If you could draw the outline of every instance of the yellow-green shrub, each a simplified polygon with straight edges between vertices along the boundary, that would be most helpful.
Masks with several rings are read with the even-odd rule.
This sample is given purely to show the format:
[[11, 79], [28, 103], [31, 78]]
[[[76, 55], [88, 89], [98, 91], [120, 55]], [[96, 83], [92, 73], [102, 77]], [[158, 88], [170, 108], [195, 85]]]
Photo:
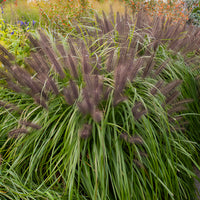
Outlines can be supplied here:
[[13, 53], [16, 57], [17, 58], [17, 62], [21, 62], [21, 60], [29, 55], [30, 47], [28, 43], [26, 32], [32, 31], [28, 25], [23, 27], [22, 28], [20, 23], [19, 23], [16, 25], [12, 25], [7, 23], [2, 19], [0, 19], [0, 39], [1, 37], [0, 44], [1, 44], [9, 49], [9, 51]]
[[52, 28], [59, 29], [59, 31], [65, 31], [71, 29], [71, 21], [72, 19], [76, 19], [83, 15], [87, 9], [90, 9], [90, 5], [88, 1], [89, 0], [57, 0], [39, 1], [37, 0], [35, 1], [40, 10], [40, 11], [42, 22], [46, 22], [44, 23], [47, 24]]

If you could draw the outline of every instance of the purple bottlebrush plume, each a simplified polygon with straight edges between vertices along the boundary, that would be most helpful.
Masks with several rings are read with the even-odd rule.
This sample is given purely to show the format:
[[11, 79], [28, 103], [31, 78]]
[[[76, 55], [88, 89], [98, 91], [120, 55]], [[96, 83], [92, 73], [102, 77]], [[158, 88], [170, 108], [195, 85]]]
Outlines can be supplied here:
[[111, 50], [109, 53], [106, 65], [107, 67], [107, 71], [110, 72], [113, 70], [113, 62], [114, 50]]
[[[40, 65], [39, 66], [35, 59], [27, 58], [25, 58], [25, 61], [26, 65], [31, 67], [36, 73], [40, 74], [42, 71], [41, 67], [39, 67]], [[33, 53], [32, 56], [33, 57], [34, 57]]]
[[78, 88], [76, 84], [75, 85], [74, 81], [70, 80], [70, 83], [66, 89], [64, 86], [63, 90], [63, 94], [66, 101], [69, 105], [73, 105], [76, 100], [77, 99], [79, 95], [78, 92]]
[[142, 151], [138, 151], [139, 156], [142, 157], [148, 157], [148, 154], [147, 153]]
[[7, 56], [10, 61], [14, 61], [15, 60], [15, 56], [12, 54], [5, 48], [1, 45], [0, 46], [0, 52], [2, 56]]
[[18, 122], [22, 125], [27, 126], [25, 127], [30, 127], [34, 129], [37, 129], [38, 130], [42, 128], [42, 127], [36, 124], [29, 121], [25, 121], [21, 120]]
[[174, 80], [176, 81], [172, 81], [172, 82], [168, 84], [164, 87], [161, 89], [161, 93], [164, 95], [167, 95], [172, 91], [178, 86], [182, 83], [182, 80]]
[[155, 71], [153, 76], [154, 78], [162, 72], [166, 67], [170, 60], [171, 59], [168, 59], [162, 63]]
[[120, 65], [116, 67], [114, 73], [115, 89], [115, 91], [116, 95], [121, 94], [123, 91], [126, 85], [128, 79], [128, 75], [129, 71], [127, 70], [126, 66], [122, 65]]
[[18, 93], [22, 93], [25, 91], [21, 88], [20, 87], [17, 83], [16, 83], [11, 80], [7, 80], [7, 87], [14, 91]]
[[173, 132], [175, 129], [175, 131], [179, 131], [183, 132], [187, 130], [186, 129], [185, 127], [178, 126], [180, 125], [175, 125], [169, 129], [171, 130], [169, 131]]
[[93, 91], [93, 100], [95, 105], [98, 105], [100, 102], [102, 98], [103, 94], [103, 76], [99, 75], [92, 75], [93, 83], [94, 86]]
[[120, 94], [114, 93], [113, 106], [117, 106], [118, 104], [127, 100], [128, 100], [128, 97], [124, 96], [123, 96]]
[[86, 84], [82, 92], [83, 97], [82, 101], [78, 102], [77, 106], [78, 104], [79, 109], [84, 115], [89, 114], [91, 115], [94, 120], [94, 121], [99, 122], [101, 121], [103, 114], [98, 108], [99, 103], [103, 100], [103, 80], [102, 76], [98, 75], [85, 74], [85, 82]]
[[[0, 60], [6, 67], [6, 73], [0, 73], [9, 87], [16, 91], [28, 94], [40, 105], [46, 109], [51, 92], [57, 95], [62, 95], [68, 105], [76, 106], [87, 120], [88, 114], [95, 122], [99, 123], [103, 120], [104, 108], [102, 108], [106, 102], [101, 102], [109, 99], [108, 98], [110, 94], [114, 106], [128, 99], [125, 95], [125, 90], [130, 86], [137, 88], [137, 84], [132, 84], [137, 75], [141, 78], [146, 79], [148, 75], [158, 81], [150, 91], [152, 99], [159, 91], [165, 96], [165, 103], [163, 103], [169, 118], [174, 116], [176, 112], [179, 112], [185, 109], [184, 104], [189, 102], [189, 100], [176, 102], [180, 93], [175, 89], [182, 83], [179, 79], [165, 85], [163, 81], [159, 79], [163, 76], [157, 77], [168, 64], [169, 59], [157, 67], [155, 58], [157, 47], [164, 42], [170, 49], [179, 51], [186, 55], [189, 50], [195, 50], [200, 42], [196, 38], [200, 35], [193, 30], [188, 30], [188, 36], [185, 32], [185, 28], [179, 24], [173, 24], [171, 20], [167, 20], [164, 18], [154, 17], [152, 22], [148, 15], [141, 11], [135, 15], [135, 18], [131, 18], [126, 10], [124, 15], [117, 13], [116, 18], [111, 10], [110, 17], [103, 12], [103, 17], [96, 16], [96, 23], [92, 22], [86, 22], [85, 30], [78, 29], [85, 35], [84, 40], [78, 39], [73, 36], [69, 36], [67, 40], [68, 48], [62, 43], [60, 38], [56, 35], [56, 51], [47, 34], [39, 30], [40, 39], [36, 40], [29, 34], [29, 39], [35, 48], [26, 62], [34, 71], [34, 76], [26, 70], [13, 63], [16, 59], [4, 48], [0, 47]], [[147, 113], [147, 109], [142, 102], [136, 102], [132, 109], [132, 113], [135, 120], [139, 120], [143, 115]], [[121, 138], [127, 142], [134, 144], [142, 144], [143, 140], [138, 136], [129, 136], [126, 134], [121, 134]], [[88, 124], [85, 124], [79, 134], [81, 138], [88, 138], [91, 134], [92, 126]], [[37, 129], [41, 128], [36, 124], [26, 121], [20, 121], [21, 127], [31, 127]], [[24, 129], [17, 129], [10, 135], [15, 135]], [[144, 45], [147, 35], [149, 42], [148, 46]], [[97, 30], [88, 28], [90, 26], [97, 26]], [[7, 105], [4, 105], [0, 102], [5, 108], [13, 109]], [[191, 46], [190, 42], [195, 42], [195, 45]]]
[[63, 94], [66, 101], [69, 105], [73, 105], [76, 100], [78, 97], [79, 96], [78, 87], [75, 83], [75, 82], [71, 80], [70, 79], [69, 84], [66, 89], [64, 86], [63, 90]]
[[77, 105], [80, 111], [83, 115], [87, 115], [89, 111], [89, 107], [87, 101], [86, 103], [86, 99], [81, 100], [83, 101], [77, 103]]
[[46, 61], [47, 60], [43, 58], [45, 57], [41, 55], [37, 52], [38, 53], [33, 53], [31, 54], [31, 58], [25, 60], [27, 61], [27, 62], [30, 66], [32, 68], [38, 73], [44, 73], [48, 74], [50, 70], [50, 68]]
[[145, 23], [149, 22], [148, 15], [149, 14], [145, 14], [145, 12], [141, 10], [141, 11], [137, 13], [136, 18], [136, 28], [139, 32], [140, 33], [141, 33], [146, 30], [143, 29], [148, 27], [149, 29], [149, 25]]
[[90, 61], [89, 56], [89, 52], [88, 52], [84, 42], [83, 41], [81, 47], [82, 51], [83, 63], [82, 62], [83, 66], [83, 73], [86, 74], [90, 74], [91, 73], [93, 69], [89, 62]]
[[28, 87], [31, 91], [32, 96], [37, 95], [35, 94], [40, 94], [44, 97], [43, 98], [47, 100], [48, 99], [47, 95], [44, 90], [43, 92], [42, 86], [41, 86], [33, 79], [32, 78], [29, 73], [25, 70], [16, 65], [12, 66], [12, 67], [10, 71], [15, 79], [16, 80], [18, 81], [20, 85], [24, 87]]
[[150, 93], [154, 96], [155, 96], [162, 86], [163, 85], [163, 81], [158, 81], [155, 86], [151, 89]]
[[173, 107], [177, 106], [181, 106], [181, 105], [190, 103], [194, 101], [193, 99], [186, 99], [179, 101], [172, 104], [172, 106], [175, 106]]
[[92, 77], [93, 76], [89, 74], [85, 74], [84, 76], [84, 80], [86, 84], [86, 88], [90, 90], [93, 90], [94, 88]]
[[21, 108], [19, 108], [13, 104], [3, 101], [0, 101], [0, 106], [5, 108], [6, 109], [13, 110], [11, 111], [16, 111], [20, 113], [23, 112], [19, 109]]
[[172, 107], [171, 108], [167, 110], [168, 116], [168, 118], [171, 123], [175, 123], [179, 122], [179, 125], [174, 126], [172, 130], [173, 132], [173, 130], [177, 130], [184, 131], [185, 129], [185, 127], [188, 123], [188, 121], [182, 121], [185, 119], [181, 116], [173, 116], [173, 114], [175, 114], [179, 112], [185, 111], [187, 108], [185, 104], [187, 104], [193, 102], [193, 99], [186, 99], [179, 101], [172, 104], [171, 103]]
[[178, 105], [180, 106], [174, 106], [166, 112], [170, 115], [174, 113], [181, 112], [187, 109], [186, 106], [182, 105]]
[[180, 48], [182, 40], [180, 39], [173, 39], [169, 44], [168, 49], [170, 49], [174, 51], [179, 51], [182, 49]]
[[88, 124], [84, 124], [82, 128], [79, 132], [79, 136], [83, 139], [87, 139], [92, 133], [92, 126]]
[[62, 43], [58, 43], [58, 41], [56, 45], [58, 51], [59, 51], [60, 54], [62, 59], [63, 59], [63, 62], [64, 64], [66, 68], [68, 64], [67, 55], [67, 54]]
[[142, 78], [146, 78], [147, 76], [147, 74], [148, 76], [150, 72], [155, 64], [154, 59], [155, 53], [153, 53], [147, 62], [147, 64], [145, 68], [144, 69], [143, 73]]
[[184, 121], [180, 123], [180, 127], [181, 126], [189, 125], [190, 122], [188, 121]]
[[85, 78], [86, 87], [84, 89], [88, 92], [89, 96], [92, 100], [92, 102], [96, 105], [98, 105], [99, 104], [103, 94], [103, 76], [99, 75], [95, 74], [97, 75], [87, 75], [86, 73]]
[[77, 55], [75, 48], [72, 42], [72, 40], [70, 37], [68, 40], [68, 45], [69, 43], [70, 50], [72, 54], [72, 56], [76, 57]]
[[[198, 29], [194, 31], [190, 31], [189, 34], [186, 35], [182, 44], [181, 43], [181, 47], [183, 47], [182, 53], [184, 54], [182, 55], [186, 55], [188, 53], [196, 50], [199, 49], [200, 41], [199, 36], [200, 38], [200, 33], [199, 35], [200, 30]], [[185, 43], [186, 42], [188, 43]]]
[[74, 78], [78, 79], [79, 76], [78, 73], [76, 66], [73, 59], [71, 55], [69, 53], [68, 57], [70, 68], [71, 74], [72, 74]]
[[142, 168], [144, 168], [144, 166], [139, 160], [135, 159], [133, 161], [137, 167]]
[[116, 106], [119, 103], [126, 100], [128, 98], [123, 95], [123, 91], [125, 88], [128, 80], [133, 81], [133, 80], [136, 76], [137, 73], [139, 69], [143, 64], [144, 61], [143, 58], [140, 58], [136, 61], [134, 61], [128, 60], [122, 64], [118, 64], [114, 71], [114, 79], [115, 83], [114, 94], [113, 104]]
[[63, 90], [63, 94], [66, 101], [69, 105], [73, 105], [74, 104], [74, 100], [70, 91], [69, 88], [65, 88], [64, 86]]
[[157, 42], [161, 37], [162, 32], [162, 28], [161, 25], [162, 27], [161, 21], [159, 16], [154, 16], [152, 24], [152, 29], [151, 34], [156, 40]]
[[[18, 71], [18, 67], [14, 65], [15, 66], [10, 65], [12, 66], [9, 66], [8, 72], [4, 72], [1, 70], [0, 74], [6, 81], [7, 82], [7, 86], [17, 92], [21, 92], [22, 90], [19, 85], [24, 86], [26, 87], [27, 85], [25, 84], [25, 80], [21, 77], [19, 76], [22, 75], [23, 77], [24, 73], [23, 74], [24, 70], [21, 69], [19, 70]], [[16, 82], [14, 81], [18, 81], [19, 83], [20, 84], [16, 84]], [[22, 70], [22, 72], [21, 74], [21, 70]], [[26, 71], [25, 74], [27, 74]], [[29, 73], [28, 76], [29, 78]], [[25, 78], [27, 78], [26, 76]]]
[[56, 83], [53, 79], [52, 77], [47, 77], [46, 83], [47, 85], [47, 87], [51, 88], [55, 95], [58, 95], [59, 93], [59, 91]]
[[155, 53], [158, 47], [161, 42], [159, 39], [155, 39], [152, 43], [151, 48], [152, 46], [152, 48]]
[[132, 107], [132, 112], [135, 119], [135, 120], [139, 120], [143, 115], [147, 113], [147, 111], [144, 106], [141, 102], [136, 102], [133, 108]]
[[170, 122], [178, 122], [183, 120], [184, 119], [183, 116], [169, 116], [168, 118]]
[[104, 22], [104, 34], [105, 34], [111, 31], [113, 28], [111, 24], [107, 18], [105, 12], [103, 11], [102, 10]]
[[[59, 92], [56, 81], [52, 79], [54, 78], [53, 77], [49, 77], [48, 73], [42, 72], [41, 70], [39, 71], [38, 72], [35, 77], [36, 77], [35, 81], [37, 81], [35, 82], [43, 88], [43, 89], [42, 94], [43, 92], [43, 91], [48, 92], [51, 90], [56, 95], [60, 94], [59, 93]], [[36, 68], [35, 72], [36, 71], [38, 67], [37, 67], [38, 65], [37, 64], [35, 65], [33, 60], [26, 60], [26, 61], [29, 65], [30, 66], [33, 68], [34, 64]]]
[[[32, 96], [36, 103], [42, 106], [43, 108], [48, 109], [48, 107], [45, 100], [40, 96], [36, 95], [34, 96]], [[31, 94], [30, 93], [30, 95], [31, 95]]]
[[95, 17], [96, 21], [97, 24], [99, 29], [100, 29], [99, 34], [102, 35], [104, 31], [103, 32], [104, 28], [104, 24], [102, 19], [100, 19], [97, 13], [95, 13]]
[[[43, 30], [40, 30], [39, 28], [38, 32], [39, 32], [39, 35], [40, 35], [40, 41], [39, 42], [44, 42], [46, 47], [47, 46], [50, 45], [50, 40], [47, 35], [46, 35]], [[42, 44], [40, 43], [40, 44]], [[41, 45], [40, 46], [41, 46]]]
[[121, 18], [119, 12], [117, 12], [116, 17], [116, 24], [118, 27], [121, 21]]
[[103, 99], [104, 100], [108, 100], [108, 98], [112, 90], [112, 88], [110, 87], [104, 87], [103, 94], [102, 100]]
[[61, 66], [61, 65], [58, 60], [59, 60], [58, 57], [52, 49], [50, 42], [47, 36], [41, 31], [39, 31], [40, 36], [41, 40], [40, 41], [40, 45], [43, 50], [45, 54], [51, 62], [53, 64], [55, 71], [59, 74], [61, 79], [65, 78], [65, 74], [62, 67]]
[[168, 26], [168, 31], [166, 35], [164, 36], [167, 38], [171, 39], [171, 43], [174, 39], [174, 41], [178, 39], [180, 36], [181, 31], [182, 33], [182, 26], [180, 20], [178, 23], [174, 24], [175, 23], [170, 24], [169, 28]]
[[12, 64], [7, 58], [6, 59], [4, 55], [0, 54], [0, 62], [9, 70], [11, 69], [9, 68], [13, 65]]
[[137, 44], [139, 39], [137, 35], [133, 35], [133, 37], [131, 41], [130, 42], [129, 50], [127, 51], [129, 51], [129, 55], [130, 59], [134, 59], [136, 57], [137, 51]]
[[103, 112], [97, 109], [95, 109], [91, 115], [95, 122], [96, 121], [98, 123], [102, 120], [103, 116]]
[[64, 68], [67, 69], [69, 65], [69, 63], [67, 53], [63, 44], [59, 36], [56, 35], [56, 47], [59, 52], [61, 56], [61, 58], [63, 62]]
[[130, 136], [128, 134], [124, 133], [123, 132], [120, 136], [122, 139], [129, 143], [134, 144], [143, 144], [144, 143], [143, 139], [139, 136], [138, 135]]
[[8, 137], [11, 138], [17, 138], [21, 135], [23, 134], [27, 134], [29, 132], [25, 129], [15, 129], [13, 130], [8, 133]]
[[118, 13], [117, 11], [116, 24], [116, 29], [119, 34], [119, 41], [121, 42], [125, 42], [127, 40], [128, 36], [130, 30], [128, 30], [129, 28], [127, 24], [128, 22], [126, 17], [125, 19], [125, 16], [120, 17], [119, 11]]
[[76, 84], [75, 85], [74, 81], [70, 80], [70, 88], [73, 95], [73, 98], [76, 99], [77, 99], [79, 95], [78, 92], [78, 88]]
[[182, 121], [178, 120], [180, 121], [175, 120], [177, 121], [174, 120], [170, 122], [174, 122], [174, 123], [170, 129], [173, 133], [174, 129], [176, 131], [182, 131], [180, 132], [186, 131], [186, 128], [189, 123], [189, 121]]
[[109, 16], [111, 20], [112, 25], [114, 25], [115, 21], [113, 9], [111, 4], [110, 6], [110, 11]]
[[140, 58], [135, 61], [133, 61], [133, 63], [129, 71], [128, 76], [129, 80], [132, 82], [134, 78], [135, 78], [137, 74], [139, 69], [143, 66], [144, 60], [144, 58]]
[[30, 33], [27, 33], [29, 41], [30, 41], [33, 47], [37, 49], [37, 51], [38, 51], [43, 54], [41, 55], [44, 55], [44, 53], [41, 48], [40, 45], [39, 41], [33, 37]]
[[125, 63], [129, 63], [127, 61], [128, 57], [127, 53], [128, 55], [128, 45], [129, 45], [127, 41], [126, 43], [122, 43], [124, 44], [120, 47], [120, 53], [118, 61], [118, 65], [124, 65]]
[[197, 66], [196, 69], [200, 69], [199, 68], [198, 64], [200, 63], [200, 56], [199, 58], [200, 53], [197, 57], [195, 55], [190, 57], [185, 57], [185, 60], [184, 60], [187, 65], [189, 66], [193, 65]]
[[180, 95], [181, 93], [180, 92], [175, 90], [175, 91], [172, 92], [167, 95], [165, 100], [165, 104], [170, 104], [174, 102]]
[[22, 88], [20, 88], [19, 84], [18, 84], [14, 81], [12, 76], [7, 72], [0, 69], [0, 78], [4, 79], [6, 82], [7, 83], [3, 86], [6, 88], [8, 88], [18, 93], [22, 93], [23, 89], [22, 91]]
[[93, 94], [89, 92], [92, 92], [86, 88], [84, 88], [83, 91], [83, 97], [86, 103], [87, 107], [87, 113], [88, 113], [92, 114], [94, 111], [96, 106], [93, 102], [93, 100], [91, 96], [89, 95]]

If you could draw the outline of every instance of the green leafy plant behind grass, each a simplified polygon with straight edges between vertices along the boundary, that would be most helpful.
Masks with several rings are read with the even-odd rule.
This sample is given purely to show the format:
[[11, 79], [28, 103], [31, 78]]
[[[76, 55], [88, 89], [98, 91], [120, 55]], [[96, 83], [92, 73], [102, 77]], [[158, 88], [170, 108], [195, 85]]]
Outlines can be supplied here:
[[[184, 104], [189, 103], [192, 99], [181, 99], [179, 87], [183, 81], [176, 79], [171, 80], [164, 69], [167, 65], [167, 61], [158, 62], [158, 47], [165, 42], [164, 38], [178, 36], [172, 32], [178, 29], [171, 24], [167, 24], [170, 32], [157, 35], [153, 30], [158, 30], [159, 17], [155, 19], [154, 26], [145, 29], [140, 13], [136, 22], [126, 13], [122, 16], [118, 13], [116, 17], [111, 13], [111, 20], [104, 14], [103, 19], [98, 16], [90, 23], [77, 25], [77, 37], [70, 35], [65, 42], [56, 34], [54, 42], [44, 32], [39, 31], [40, 38], [36, 39], [29, 34], [29, 39], [34, 48], [30, 57], [25, 60], [26, 64], [32, 71], [24, 69], [16, 64], [15, 57], [0, 45], [0, 59], [6, 70], [0, 70], [2, 89], [0, 103], [2, 107], [0, 117], [1, 158], [1, 177], [0, 188], [2, 198], [21, 198], [22, 193], [24, 198], [81, 199], [182, 199], [194, 197], [192, 164], [195, 147], [187, 138], [179, 121], [179, 113], [184, 113], [186, 108]], [[24, 187], [17, 187], [20, 183]], [[178, 41], [174, 37], [173, 42]]]
[[86, 14], [86, 12], [90, 10], [90, 5], [88, 1], [89, 0], [76, 0], [72, 1], [58, 0], [40, 1], [36, 0], [36, 6], [40, 11], [41, 19], [41, 23], [49, 28], [53, 30], [59, 30], [59, 32], [63, 32], [64, 33], [72, 29], [72, 21], [79, 18], [85, 14]]
[[1, 39], [0, 44], [4, 46], [11, 52], [16, 56], [16, 59], [18, 63], [23, 64], [23, 60], [24, 58], [29, 56], [30, 52], [30, 46], [29, 41], [27, 37], [27, 32], [34, 32], [33, 26], [32, 25], [24, 24], [26, 22], [21, 21], [16, 25], [11, 25], [6, 22], [7, 21], [1, 20], [0, 21], [0, 35]]
[[200, 27], [200, 2], [199, 0], [195, 0], [189, 1], [187, 0], [185, 1], [187, 6], [191, 11], [189, 17], [189, 21], [190, 23], [195, 25], [196, 26]]

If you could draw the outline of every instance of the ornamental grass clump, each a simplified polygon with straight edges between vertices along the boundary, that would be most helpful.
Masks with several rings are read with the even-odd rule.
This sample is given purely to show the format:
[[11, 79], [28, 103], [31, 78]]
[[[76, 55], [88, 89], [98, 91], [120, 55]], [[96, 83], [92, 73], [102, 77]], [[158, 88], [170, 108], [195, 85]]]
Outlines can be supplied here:
[[[65, 40], [56, 33], [52, 39], [44, 31], [38, 31], [39, 35], [38, 39], [29, 34], [28, 36], [33, 48], [31, 56], [25, 59], [26, 68], [22, 68], [15, 62], [15, 57], [0, 45], [0, 60], [5, 68], [0, 70], [1, 84], [0, 103], [1, 107], [0, 118], [0, 149], [1, 159], [0, 192], [1, 198], [18, 199], [22, 197], [33, 199], [41, 198], [62, 199], [179, 199], [194, 198], [193, 177], [195, 177], [192, 167], [195, 163], [192, 156], [195, 152], [195, 145], [188, 140], [184, 130], [187, 123], [180, 114], [187, 112], [187, 104], [191, 103], [192, 99], [183, 99], [180, 88], [183, 80], [168, 77], [168, 66], [172, 64], [171, 58], [164, 59], [160, 58], [160, 52], [165, 41], [161, 33], [155, 40], [154, 26], [146, 28], [140, 17], [132, 18], [128, 14], [115, 16], [111, 11], [110, 18], [103, 13], [103, 18], [96, 15], [96, 20], [76, 25], [77, 35], [69, 35]], [[182, 53], [187, 56], [183, 48]]]

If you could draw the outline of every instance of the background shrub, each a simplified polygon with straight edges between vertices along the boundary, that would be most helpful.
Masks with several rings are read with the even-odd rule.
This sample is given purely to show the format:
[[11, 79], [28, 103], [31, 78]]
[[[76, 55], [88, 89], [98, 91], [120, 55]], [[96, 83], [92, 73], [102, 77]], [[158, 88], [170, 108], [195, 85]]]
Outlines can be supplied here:
[[143, 11], [148, 12], [152, 15], [164, 16], [168, 18], [170, 18], [175, 22], [180, 21], [184, 24], [189, 18], [189, 11], [185, 5], [185, 2], [183, 1], [169, 0], [166, 2], [161, 0], [157, 1], [152, 0], [148, 1], [127, 0], [124, 0], [134, 12], [138, 12], [140, 10], [145, 10]]
[[200, 26], [200, 2], [199, 0], [195, 0], [189, 1], [186, 0], [186, 2], [188, 9], [192, 10], [191, 11], [189, 17], [189, 23], [191, 23], [195, 25], [196, 26]]
[[77, 0], [73, 1], [59, 0], [49, 0], [51, 1], [46, 1], [40, 2], [42, 1], [36, 1], [37, 3], [37, 7], [39, 8], [43, 23], [48, 25], [53, 29], [59, 29], [60, 32], [65, 31], [71, 29], [71, 21], [74, 19], [78, 20], [77, 19], [85, 13], [86, 13], [86, 11], [90, 9], [89, 1], [85, 0]]

